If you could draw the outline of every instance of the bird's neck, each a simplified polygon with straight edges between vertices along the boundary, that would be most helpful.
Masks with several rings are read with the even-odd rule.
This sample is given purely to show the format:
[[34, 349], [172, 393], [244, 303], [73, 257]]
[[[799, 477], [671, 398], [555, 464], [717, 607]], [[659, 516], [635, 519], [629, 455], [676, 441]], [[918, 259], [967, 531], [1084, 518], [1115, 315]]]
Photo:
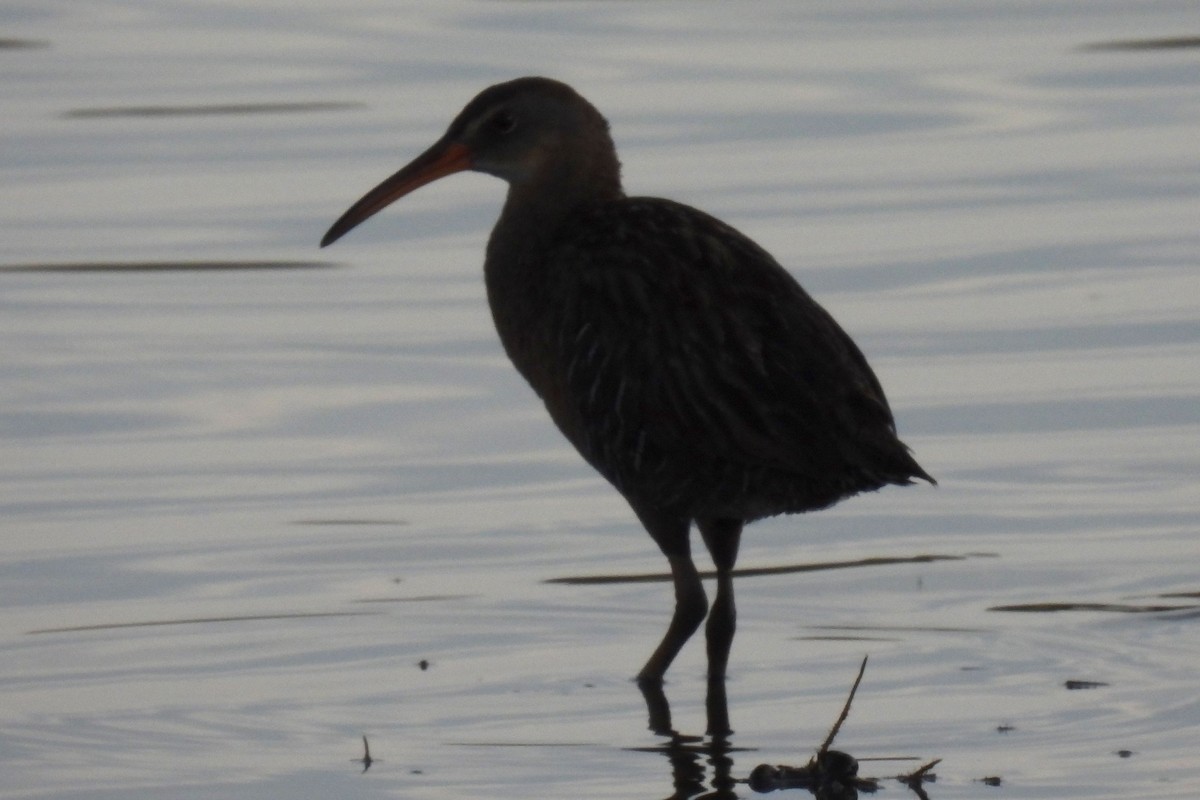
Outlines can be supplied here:
[[551, 149], [551, 154], [529, 174], [511, 181], [504, 208], [496, 227], [496, 233], [519, 235], [522, 241], [535, 244], [544, 237], [552, 237], [564, 219], [582, 205], [611, 200], [624, 196], [620, 178], [620, 166], [610, 140], [606, 136], [591, 147], [567, 146], [561, 143]]
[[493, 279], [515, 284], [517, 289], [530, 290], [530, 283], [542, 283], [538, 275], [529, 273], [542, 267], [563, 223], [582, 207], [623, 197], [619, 163], [609, 141], [607, 145], [589, 152], [576, 150], [571, 158], [548, 159], [533, 174], [511, 181], [505, 204], [489, 241], [486, 267], [490, 285]]
[[551, 272], [565, 267], [552, 259], [558, 235], [565, 221], [583, 208], [623, 196], [619, 178], [619, 169], [613, 155], [611, 167], [582, 170], [563, 167], [544, 171], [531, 181], [512, 181], [504, 208], [489, 240], [484, 270], [489, 303], [501, 341], [514, 364], [540, 394], [543, 390], [543, 382], [537, 373], [544, 358], [542, 350], [555, 334], [557, 309], [554, 289], [560, 277]]

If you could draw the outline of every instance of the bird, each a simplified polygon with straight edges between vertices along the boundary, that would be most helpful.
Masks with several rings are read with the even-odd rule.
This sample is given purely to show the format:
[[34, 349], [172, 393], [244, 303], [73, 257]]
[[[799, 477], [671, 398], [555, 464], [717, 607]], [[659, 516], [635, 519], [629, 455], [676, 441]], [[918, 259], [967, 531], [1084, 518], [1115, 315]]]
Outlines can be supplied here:
[[[344, 211], [320, 241], [323, 248], [403, 196], [435, 180], [468, 169], [507, 181], [506, 200], [486, 246], [483, 273], [491, 315], [506, 354], [546, 407], [552, 421], [580, 455], [622, 495], [670, 564], [675, 606], [665, 634], [636, 677], [642, 687], [659, 687], [676, 656], [705, 620], [710, 693], [724, 681], [736, 625], [733, 577], [743, 527], [761, 518], [820, 510], [861, 492], [922, 481], [937, 484], [900, 440], [882, 386], [856, 343], [769, 252], [729, 225], [689, 205], [655, 197], [626, 196], [609, 122], [592, 104], [564, 82], [542, 77], [523, 77], [490, 86], [470, 100], [435, 143]], [[689, 545], [693, 525], [710, 553], [716, 574], [716, 597], [711, 608]]]

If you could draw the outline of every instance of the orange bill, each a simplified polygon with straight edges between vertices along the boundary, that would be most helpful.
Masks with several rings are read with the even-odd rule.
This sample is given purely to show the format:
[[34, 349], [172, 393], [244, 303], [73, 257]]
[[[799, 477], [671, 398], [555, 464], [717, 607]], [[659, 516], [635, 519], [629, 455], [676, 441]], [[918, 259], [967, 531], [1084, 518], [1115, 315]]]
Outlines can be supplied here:
[[471, 165], [471, 152], [466, 146], [456, 143], [439, 141], [403, 168], [371, 190], [345, 212], [330, 228], [320, 242], [321, 248], [331, 244], [355, 227], [396, 200], [427, 184], [445, 176], [469, 169]]

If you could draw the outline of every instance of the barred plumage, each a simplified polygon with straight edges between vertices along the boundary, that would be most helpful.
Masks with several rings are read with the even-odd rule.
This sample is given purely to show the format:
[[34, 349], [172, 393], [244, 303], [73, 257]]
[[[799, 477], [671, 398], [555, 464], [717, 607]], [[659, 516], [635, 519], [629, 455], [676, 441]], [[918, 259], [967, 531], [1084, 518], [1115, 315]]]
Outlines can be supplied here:
[[[621, 492], [671, 563], [677, 606], [667, 633], [638, 676], [644, 684], [658, 684], [678, 651], [708, 614], [710, 694], [720, 692], [735, 624], [732, 573], [743, 523], [766, 516], [820, 509], [856, 493], [930, 478], [899, 440], [883, 390], [856, 344], [769, 254], [737, 230], [694, 208], [659, 198], [624, 197], [619, 165], [606, 120], [569, 86], [543, 78], [524, 78], [488, 88], [468, 104], [437, 143], [358, 202], [331, 227], [321, 245], [330, 243], [392, 201], [439, 177], [467, 168], [495, 175], [510, 183], [507, 201], [488, 244], [484, 270], [490, 306], [505, 351], [545, 404], [554, 422], [588, 462]], [[711, 613], [690, 554], [688, 535], [695, 522], [717, 566], [718, 592]], [[728, 720], [709, 720], [714, 733], [723, 732]]]

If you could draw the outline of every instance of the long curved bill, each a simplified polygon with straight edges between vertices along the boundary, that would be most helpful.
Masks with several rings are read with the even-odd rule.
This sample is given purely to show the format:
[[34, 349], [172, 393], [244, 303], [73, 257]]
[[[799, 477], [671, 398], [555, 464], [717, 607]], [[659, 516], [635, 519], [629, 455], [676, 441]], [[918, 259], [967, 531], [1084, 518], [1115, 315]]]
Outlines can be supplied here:
[[355, 227], [393, 202], [422, 186], [448, 175], [469, 169], [471, 165], [471, 152], [466, 146], [452, 142], [448, 143], [439, 141], [403, 168], [371, 190], [346, 211], [329, 229], [320, 242], [321, 248], [331, 244]]

